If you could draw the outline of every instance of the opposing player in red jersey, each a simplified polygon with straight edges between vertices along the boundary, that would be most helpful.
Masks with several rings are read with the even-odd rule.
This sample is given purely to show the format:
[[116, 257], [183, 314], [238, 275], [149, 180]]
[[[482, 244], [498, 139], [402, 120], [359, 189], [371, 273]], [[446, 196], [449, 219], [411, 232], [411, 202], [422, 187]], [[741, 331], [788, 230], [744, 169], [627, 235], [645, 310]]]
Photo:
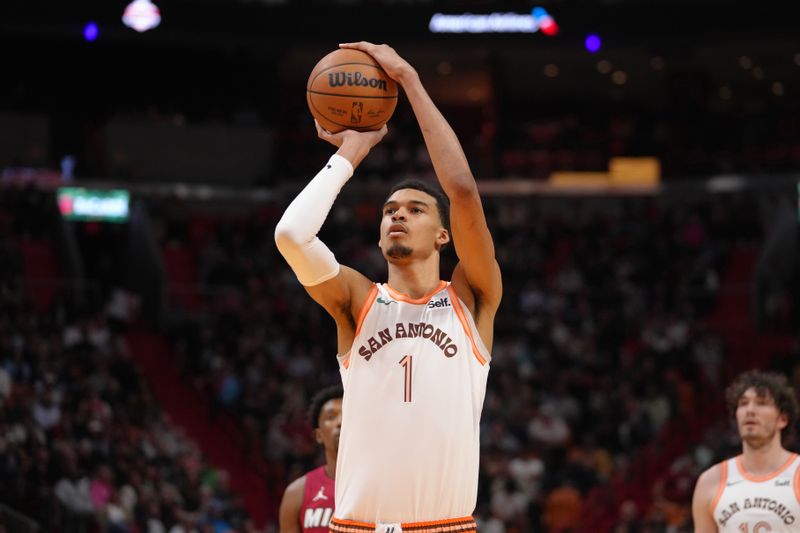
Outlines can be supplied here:
[[334, 482], [341, 424], [341, 418], [343, 390], [341, 386], [333, 386], [322, 390], [313, 397], [309, 410], [309, 421], [313, 429], [316, 441], [324, 446], [325, 464], [309, 472], [292, 482], [286, 489], [280, 505], [280, 533], [328, 533], [328, 526], [334, 510]]

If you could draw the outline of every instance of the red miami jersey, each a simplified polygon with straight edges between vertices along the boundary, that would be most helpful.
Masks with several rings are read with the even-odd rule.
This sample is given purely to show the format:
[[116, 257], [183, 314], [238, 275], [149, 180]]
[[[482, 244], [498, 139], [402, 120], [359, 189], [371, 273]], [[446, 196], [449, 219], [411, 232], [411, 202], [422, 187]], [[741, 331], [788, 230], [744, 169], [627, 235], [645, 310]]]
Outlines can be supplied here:
[[329, 533], [329, 523], [334, 511], [334, 500], [335, 490], [334, 480], [325, 473], [325, 467], [323, 466], [307, 473], [306, 478], [303, 501], [300, 508], [299, 520], [303, 533]]

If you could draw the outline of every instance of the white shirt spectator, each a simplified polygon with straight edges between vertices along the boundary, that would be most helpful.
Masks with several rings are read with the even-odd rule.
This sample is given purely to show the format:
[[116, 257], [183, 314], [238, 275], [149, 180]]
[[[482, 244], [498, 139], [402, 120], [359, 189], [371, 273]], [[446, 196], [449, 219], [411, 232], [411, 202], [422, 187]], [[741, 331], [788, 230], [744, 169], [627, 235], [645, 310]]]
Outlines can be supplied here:
[[91, 499], [90, 490], [90, 481], [85, 477], [75, 480], [65, 477], [56, 483], [54, 491], [57, 497], [68, 509], [77, 514], [90, 514], [94, 512], [94, 507]]
[[564, 419], [556, 414], [551, 406], [545, 405], [540, 410], [536, 417], [530, 422], [527, 429], [529, 437], [535, 441], [549, 447], [559, 447], [564, 445], [569, 441], [571, 434], [570, 428]]
[[45, 402], [38, 402], [34, 405], [33, 412], [33, 416], [38, 425], [45, 430], [49, 430], [59, 424], [61, 417], [60, 406], [50, 401], [49, 403], [45, 398]]

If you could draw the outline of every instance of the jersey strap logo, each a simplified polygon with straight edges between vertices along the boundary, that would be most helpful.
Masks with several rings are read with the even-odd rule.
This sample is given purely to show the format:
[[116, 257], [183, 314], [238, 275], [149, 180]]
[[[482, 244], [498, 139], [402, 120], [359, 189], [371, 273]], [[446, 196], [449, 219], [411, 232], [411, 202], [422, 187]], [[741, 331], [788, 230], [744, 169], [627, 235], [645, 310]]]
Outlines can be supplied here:
[[318, 491], [316, 495], [312, 498], [312, 502], [314, 502], [322, 500], [328, 500], [329, 498], [324, 494], [325, 486], [321, 486]]
[[775, 486], [789, 486], [790, 484], [790, 480], [786, 479], [787, 480], [775, 480]]
[[392, 300], [388, 300], [388, 301], [383, 299], [379, 296], [378, 296], [376, 302], [382, 304], [387, 305], [387, 306], [392, 303], [396, 303], [396, 301]]
[[445, 308], [452, 307], [448, 297], [443, 297], [437, 300], [433, 300], [429, 301], [427, 305], [428, 309], [440, 309]]

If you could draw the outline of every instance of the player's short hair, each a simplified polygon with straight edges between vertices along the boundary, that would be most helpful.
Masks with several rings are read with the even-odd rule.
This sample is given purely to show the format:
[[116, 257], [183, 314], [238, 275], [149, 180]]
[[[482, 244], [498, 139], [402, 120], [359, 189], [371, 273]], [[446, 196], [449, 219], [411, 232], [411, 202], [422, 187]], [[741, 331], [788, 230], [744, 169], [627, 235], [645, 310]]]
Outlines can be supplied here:
[[757, 370], [751, 370], [740, 375], [727, 387], [725, 394], [726, 401], [730, 415], [735, 418], [736, 412], [740, 398], [748, 389], [753, 388], [758, 396], [770, 396], [774, 401], [779, 412], [786, 415], [788, 422], [781, 435], [784, 439], [792, 434], [798, 419], [798, 402], [796, 393], [792, 386], [788, 384], [786, 376], [772, 372], [764, 372]]
[[449, 199], [440, 188], [429, 183], [416, 179], [405, 179], [392, 187], [386, 199], [399, 190], [406, 189], [412, 189], [421, 191], [434, 197], [442, 226], [450, 233], [450, 204]]
[[309, 423], [313, 429], [319, 428], [319, 419], [322, 408], [327, 402], [333, 399], [341, 399], [343, 396], [343, 387], [340, 385], [334, 385], [323, 389], [316, 393], [311, 400], [308, 410], [308, 417]]

